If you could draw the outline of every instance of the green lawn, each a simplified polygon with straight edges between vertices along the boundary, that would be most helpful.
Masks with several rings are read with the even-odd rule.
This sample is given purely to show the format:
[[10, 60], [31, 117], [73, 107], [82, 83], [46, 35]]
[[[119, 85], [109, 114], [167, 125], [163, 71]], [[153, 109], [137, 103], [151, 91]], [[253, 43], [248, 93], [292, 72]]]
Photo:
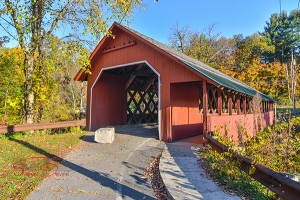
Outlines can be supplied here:
[[59, 174], [54, 171], [58, 167], [59, 163], [66, 154], [75, 148], [81, 140], [80, 138], [87, 132], [74, 129], [75, 131], [64, 133], [48, 134], [44, 133], [22, 134], [21, 133], [0, 135], [0, 169], [1, 167], [0, 176], [0, 199], [24, 199], [46, 176], [66, 176], [69, 174]]

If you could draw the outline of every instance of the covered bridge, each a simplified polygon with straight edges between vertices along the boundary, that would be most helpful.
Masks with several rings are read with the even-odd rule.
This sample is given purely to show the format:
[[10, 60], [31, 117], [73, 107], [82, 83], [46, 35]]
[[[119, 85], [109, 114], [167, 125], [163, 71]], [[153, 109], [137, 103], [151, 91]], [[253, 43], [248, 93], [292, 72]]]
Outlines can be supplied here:
[[251, 102], [254, 95], [258, 92], [262, 99], [262, 126], [272, 125], [274, 118], [274, 100], [243, 83], [197, 60], [191, 58], [169, 47], [142, 34], [114, 22], [110, 29], [114, 37], [104, 37], [90, 56], [91, 64], [91, 74], [87, 74], [80, 70], [74, 80], [79, 81], [88, 81], [87, 90], [87, 107], [86, 116], [88, 129], [93, 131], [102, 127], [127, 124], [158, 123], [160, 140], [169, 142], [204, 133], [226, 126], [229, 134], [237, 138], [237, 129], [238, 123], [245, 127], [250, 134], [254, 134], [254, 116]]

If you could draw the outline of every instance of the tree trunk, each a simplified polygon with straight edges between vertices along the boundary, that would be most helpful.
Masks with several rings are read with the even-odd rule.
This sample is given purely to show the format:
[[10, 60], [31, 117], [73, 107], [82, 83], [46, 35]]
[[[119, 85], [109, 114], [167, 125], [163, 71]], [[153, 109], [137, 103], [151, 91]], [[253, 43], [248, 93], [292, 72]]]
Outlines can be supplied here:
[[288, 99], [289, 99], [288, 103], [289, 103], [291, 102], [290, 91], [289, 75], [288, 64], [286, 64], [286, 78], [287, 82], [288, 94]]
[[296, 113], [296, 61], [294, 57], [294, 52], [292, 49], [291, 64], [291, 74], [292, 90], [292, 96], [293, 110], [293, 114], [295, 117]]
[[33, 82], [34, 65], [35, 65], [34, 59], [34, 55], [27, 55], [27, 68], [26, 72], [25, 91], [26, 89], [24, 100], [25, 98], [26, 103], [25, 104], [25, 112], [26, 110], [25, 116], [25, 120], [27, 124], [32, 124], [34, 121], [33, 113], [34, 107], [34, 101]]
[[79, 119], [81, 120], [83, 117], [83, 92], [84, 88], [83, 85], [83, 81], [81, 81], [81, 85], [80, 96], [80, 110]]

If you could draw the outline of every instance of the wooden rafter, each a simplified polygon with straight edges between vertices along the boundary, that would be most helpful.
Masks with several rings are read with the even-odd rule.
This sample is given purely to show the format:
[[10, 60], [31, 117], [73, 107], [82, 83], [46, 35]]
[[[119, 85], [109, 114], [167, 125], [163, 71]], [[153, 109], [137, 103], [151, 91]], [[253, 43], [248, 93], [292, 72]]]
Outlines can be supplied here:
[[155, 78], [152, 78], [152, 79], [148, 81], [145, 87], [145, 91], [146, 93], [154, 82], [155, 80]]
[[125, 85], [125, 89], [127, 90], [136, 77], [136, 75], [132, 75], [132, 77], [131, 75], [128, 81], [127, 81]]

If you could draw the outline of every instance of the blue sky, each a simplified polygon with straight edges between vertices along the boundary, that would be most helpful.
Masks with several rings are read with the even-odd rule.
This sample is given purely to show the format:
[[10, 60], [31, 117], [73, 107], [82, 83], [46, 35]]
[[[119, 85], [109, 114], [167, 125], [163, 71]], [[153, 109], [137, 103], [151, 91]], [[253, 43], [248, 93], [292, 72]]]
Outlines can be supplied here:
[[[280, 13], [280, 0], [159, 0], [158, 2], [154, 2], [154, 0], [145, 0], [146, 10], [139, 10], [135, 12], [130, 27], [163, 43], [168, 43], [168, 38], [170, 35], [170, 29], [177, 21], [181, 27], [185, 26], [189, 27], [192, 31], [201, 31], [210, 25], [215, 24], [215, 30], [221, 33], [222, 36], [231, 37], [235, 34], [242, 34], [246, 36], [263, 30], [265, 23], [274, 12]], [[281, 9], [289, 12], [297, 8], [298, 4], [298, 0], [281, 0]]]
[[[161, 42], [168, 44], [171, 31], [170, 28], [178, 22], [181, 27], [187, 26], [190, 30], [200, 32], [204, 29], [213, 24], [215, 24], [215, 31], [220, 32], [222, 36], [231, 37], [235, 34], [242, 34], [246, 36], [263, 30], [265, 23], [273, 13], [280, 13], [280, 0], [159, 0], [156, 3], [155, 0], [144, 0], [145, 10], [140, 9], [134, 12], [130, 27], [136, 30]], [[281, 9], [289, 12], [297, 8], [299, 0], [281, 0]], [[15, 41], [12, 40], [7, 46], [9, 47], [17, 45]], [[0, 36], [3, 34], [1, 29]]]

